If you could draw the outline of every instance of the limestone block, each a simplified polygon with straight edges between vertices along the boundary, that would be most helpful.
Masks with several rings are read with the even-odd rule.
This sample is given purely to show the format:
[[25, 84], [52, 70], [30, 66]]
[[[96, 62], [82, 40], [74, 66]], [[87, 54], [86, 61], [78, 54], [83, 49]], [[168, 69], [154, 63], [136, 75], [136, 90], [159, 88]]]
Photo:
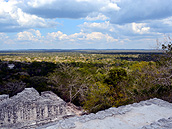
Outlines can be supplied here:
[[9, 98], [9, 95], [7, 95], [3, 94], [5, 95], [0, 95], [0, 102]]
[[[51, 121], [58, 120], [62, 119], [63, 117], [70, 114], [68, 110], [67, 109], [67, 104], [62, 99], [52, 92], [48, 91], [46, 92], [42, 92], [41, 95], [33, 88], [25, 88], [22, 92], [10, 98], [9, 97], [8, 95], [1, 95], [0, 98], [1, 103], [0, 104], [0, 128], [10, 128], [17, 127], [19, 128], [24, 126], [25, 127], [40, 125], [47, 123]], [[73, 114], [72, 111], [71, 114]]]

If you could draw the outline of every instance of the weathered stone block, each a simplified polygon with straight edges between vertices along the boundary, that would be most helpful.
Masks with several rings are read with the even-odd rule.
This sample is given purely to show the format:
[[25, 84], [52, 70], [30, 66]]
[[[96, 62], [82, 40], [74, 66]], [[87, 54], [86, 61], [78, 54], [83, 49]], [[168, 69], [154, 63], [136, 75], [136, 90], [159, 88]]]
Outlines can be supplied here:
[[9, 98], [9, 95], [7, 95], [3, 94], [5, 95], [0, 95], [0, 102]]
[[[52, 92], [48, 91], [46, 92], [42, 92], [41, 95], [33, 88], [26, 88], [25, 90], [10, 98], [9, 97], [8, 95], [1, 95], [0, 98], [1, 103], [0, 104], [0, 128], [11, 128], [15, 127], [20, 128], [23, 126], [33, 126], [39, 124], [44, 124], [55, 120], [59, 120], [63, 118], [64, 116], [69, 115], [70, 115], [69, 111], [67, 111], [67, 104], [62, 99]], [[70, 114], [74, 115], [73, 113]]]

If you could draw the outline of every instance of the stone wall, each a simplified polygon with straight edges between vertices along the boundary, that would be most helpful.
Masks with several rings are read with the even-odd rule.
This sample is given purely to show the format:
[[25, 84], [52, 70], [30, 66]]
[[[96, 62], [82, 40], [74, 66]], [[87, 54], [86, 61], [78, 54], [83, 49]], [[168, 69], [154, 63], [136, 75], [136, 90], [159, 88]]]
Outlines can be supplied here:
[[[41, 95], [33, 88], [26, 88], [25, 90], [10, 98], [8, 95], [0, 95], [0, 128], [12, 128], [16, 129], [23, 128], [51, 129], [73, 129], [71, 128], [80, 129], [117, 129], [121, 128], [134, 129], [158, 129], [156, 128], [171, 129], [172, 127], [172, 104], [162, 100], [154, 98], [146, 101], [141, 101], [141, 102], [119, 107], [118, 108], [112, 107], [103, 111], [100, 111], [95, 114], [92, 113], [88, 115], [76, 116], [74, 115], [78, 113], [82, 115], [82, 110], [70, 103], [67, 103], [50, 91], [42, 92]], [[75, 117], [68, 117], [73, 116]]]
[[51, 125], [46, 125], [38, 127], [37, 129], [172, 129], [172, 103], [167, 102], [160, 99], [155, 98], [148, 100], [139, 102], [139, 103], [130, 104], [125, 106], [121, 106], [117, 108], [113, 107], [110, 108], [102, 111], [97, 112], [96, 114], [92, 113], [87, 115], [83, 115], [79, 117], [77, 116], [70, 118], [51, 123]]
[[60, 98], [53, 93], [49, 91], [45, 92], [42, 92], [41, 95], [34, 89], [32, 88], [26, 88], [25, 90], [10, 98], [9, 99], [7, 95], [1, 95], [0, 98], [0, 128], [11, 128], [15, 127], [16, 128], [33, 127], [54, 121], [59, 120], [69, 115], [75, 115], [69, 111], [67, 111], [67, 104]]

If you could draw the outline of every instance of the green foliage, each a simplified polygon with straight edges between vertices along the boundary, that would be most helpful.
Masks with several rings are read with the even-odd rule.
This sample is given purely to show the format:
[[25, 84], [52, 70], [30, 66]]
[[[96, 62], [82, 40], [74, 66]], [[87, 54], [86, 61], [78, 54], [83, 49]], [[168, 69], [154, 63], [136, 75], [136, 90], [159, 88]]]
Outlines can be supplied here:
[[90, 112], [97, 112], [97, 111], [105, 109], [111, 106], [112, 106], [112, 104], [108, 102], [112, 101], [108, 99], [114, 99], [113, 98], [112, 96], [112, 98], [109, 96], [110, 90], [110, 88], [106, 85], [104, 85], [100, 83], [96, 83], [95, 85], [89, 87], [89, 91], [86, 99], [84, 102], [84, 109], [88, 110]]
[[68, 101], [79, 104], [81, 102], [76, 102], [78, 101], [82, 101], [82, 96], [84, 96], [85, 92], [86, 91], [88, 87], [88, 83], [90, 83], [90, 79], [88, 75], [87, 70], [83, 70], [77, 67], [74, 67], [68, 64], [61, 64], [61, 66], [53, 72], [54, 73], [49, 74], [49, 83], [53, 85], [53, 87], [58, 88], [56, 89], [60, 92], [60, 96], [67, 101]]
[[24, 82], [16, 80], [10, 80], [7, 82], [3, 82], [3, 83], [0, 89], [0, 93], [5, 94], [9, 94], [10, 97], [17, 94], [17, 93], [22, 91], [26, 86], [26, 84]]
[[[89, 112], [96, 112], [113, 106], [118, 107], [118, 106], [151, 98], [156, 97], [172, 101], [172, 71], [171, 44], [167, 45], [167, 44], [161, 47], [165, 52], [164, 54], [156, 56], [151, 55], [139, 54], [124, 54], [126, 55], [107, 53], [109, 54], [96, 54], [99, 52], [94, 52], [94, 54], [77, 52], [41, 53], [7, 53], [0, 56], [0, 94], [10, 94], [11, 96], [21, 91], [25, 87], [33, 87], [40, 92], [48, 90], [52, 91], [66, 101], [71, 102], [77, 105], [83, 106], [83, 108]], [[13, 64], [16, 66], [12, 69], [8, 68], [8, 64]]]
[[125, 79], [126, 79], [127, 75], [127, 73], [125, 69], [121, 68], [114, 68], [116, 69], [111, 69], [108, 74], [106, 80], [105, 78], [105, 83], [107, 83], [109, 85], [113, 85], [114, 87], [119, 84], [119, 83]]
[[36, 89], [38, 91], [40, 92], [38, 93], [45, 91], [51, 90], [52, 89], [48, 87], [48, 82], [47, 84], [48, 79], [46, 77], [40, 76], [33, 76], [35, 77], [30, 77], [27, 81], [27, 87], [32, 87]]
[[53, 72], [53, 71], [56, 67], [57, 66], [53, 63], [47, 62], [32, 62], [32, 63], [28, 65], [27, 72], [28, 72], [30, 76], [46, 76], [49, 72]]

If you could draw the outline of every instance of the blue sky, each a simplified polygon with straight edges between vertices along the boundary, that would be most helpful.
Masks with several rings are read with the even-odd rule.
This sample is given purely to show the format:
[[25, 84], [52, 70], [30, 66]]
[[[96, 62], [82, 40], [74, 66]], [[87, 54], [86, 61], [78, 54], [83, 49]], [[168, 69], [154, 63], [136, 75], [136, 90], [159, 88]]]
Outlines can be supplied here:
[[170, 36], [172, 29], [172, 0], [0, 0], [0, 50], [19, 49], [153, 49], [157, 47], [157, 39], [163, 41], [164, 36]]

